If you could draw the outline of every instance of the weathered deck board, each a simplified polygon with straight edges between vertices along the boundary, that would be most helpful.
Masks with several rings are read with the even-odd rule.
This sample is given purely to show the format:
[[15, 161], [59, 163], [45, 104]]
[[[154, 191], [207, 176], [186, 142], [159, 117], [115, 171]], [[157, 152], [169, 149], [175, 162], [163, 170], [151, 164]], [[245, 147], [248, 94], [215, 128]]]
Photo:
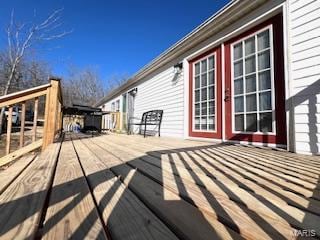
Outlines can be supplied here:
[[36, 159], [29, 166], [0, 196], [0, 239], [32, 239], [35, 235], [37, 231], [49, 187], [50, 187], [57, 156], [60, 148], [60, 143], [56, 143], [51, 145]]
[[82, 172], [79, 162], [71, 141], [65, 141], [62, 145], [59, 157], [55, 176], [50, 196], [49, 206], [45, 218], [44, 227], [42, 233], [44, 239], [57, 239], [61, 240], [66, 239], [107, 239], [104, 227], [100, 219], [90, 191]]
[[121, 176], [122, 180], [126, 183], [133, 192], [139, 196], [163, 221], [172, 226], [175, 232], [180, 238], [187, 239], [238, 239], [241, 237], [232, 230], [224, 226], [211, 216], [205, 213], [202, 213], [197, 209], [182, 199], [176, 194], [164, 188], [160, 185], [149, 178], [141, 174], [118, 159], [116, 156], [96, 145], [88, 139], [84, 140], [85, 144], [97, 154], [101, 159], [105, 161], [118, 176]]
[[93, 190], [93, 194], [98, 204], [98, 210], [102, 213], [103, 219], [113, 239], [125, 240], [126, 239], [149, 240], [178, 239], [152, 212], [119, 180], [95, 154], [99, 154], [99, 152], [92, 152], [88, 146], [83, 144], [80, 140], [74, 140], [73, 142], [84, 170], [86, 176]]

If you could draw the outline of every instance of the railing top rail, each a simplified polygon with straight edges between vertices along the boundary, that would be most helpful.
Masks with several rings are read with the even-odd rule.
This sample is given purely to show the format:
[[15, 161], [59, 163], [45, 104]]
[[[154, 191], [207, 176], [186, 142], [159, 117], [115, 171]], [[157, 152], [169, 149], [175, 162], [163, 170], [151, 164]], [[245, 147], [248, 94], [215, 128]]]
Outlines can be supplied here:
[[39, 93], [45, 90], [52, 85], [49, 83], [43, 85], [28, 89], [6, 95], [0, 97], [0, 107], [3, 107], [8, 105], [8, 102], [11, 102], [11, 100], [17, 100], [16, 104], [17, 103], [27, 100], [27, 99], [20, 98], [23, 97], [37, 93]]

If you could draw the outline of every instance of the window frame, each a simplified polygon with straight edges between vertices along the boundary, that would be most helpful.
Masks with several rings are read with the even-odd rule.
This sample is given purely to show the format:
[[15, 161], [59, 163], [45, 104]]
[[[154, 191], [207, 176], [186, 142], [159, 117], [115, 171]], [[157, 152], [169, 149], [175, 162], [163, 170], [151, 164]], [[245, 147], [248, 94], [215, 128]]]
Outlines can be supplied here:
[[[274, 76], [275, 72], [274, 59], [274, 55], [273, 26], [274, 25], [270, 24], [265, 27], [258, 30], [230, 44], [231, 63], [231, 111], [232, 133], [239, 134], [276, 135], [276, 127], [275, 100], [275, 89]], [[254, 51], [256, 69], [255, 73], [256, 79], [256, 91], [251, 93], [256, 93], [256, 111], [246, 111], [240, 112], [244, 115], [252, 113], [257, 113], [257, 131], [254, 132], [245, 130], [246, 126], [246, 117], [244, 117], [244, 131], [235, 131], [235, 104], [234, 97], [235, 99], [234, 88], [234, 46], [241, 42], [242, 42], [242, 47], [243, 55], [241, 59], [243, 60], [242, 66], [243, 68], [243, 72], [242, 77], [244, 82], [246, 77], [245, 70], [245, 58], [246, 60], [245, 51], [245, 40], [255, 36], [255, 53]], [[263, 32], [267, 30], [269, 31], [269, 45], [270, 57], [270, 68], [258, 71], [258, 54], [262, 52], [266, 51], [266, 49], [259, 51], [257, 47], [257, 41], [256, 39], [258, 34]], [[267, 112], [272, 112], [272, 132], [264, 132], [260, 131], [259, 118], [259, 114], [264, 113], [264, 112], [269, 113]], [[258, 76], [260, 72], [266, 71], [270, 70], [271, 80], [271, 86], [270, 90], [259, 90], [257, 84], [259, 80]], [[266, 92], [270, 92], [271, 89], [271, 105], [272, 109], [268, 110], [260, 111], [259, 97], [259, 93]], [[242, 94], [236, 94], [243, 96], [243, 102], [244, 110], [246, 107], [246, 96], [245, 83], [242, 84], [244, 88]]]
[[120, 112], [120, 99], [119, 99], [115, 101], [115, 112]]
[[[192, 63], [192, 114], [191, 112], [192, 120], [192, 132], [199, 133], [217, 133], [217, 102], [217, 54], [215, 50], [214, 52], [200, 58], [193, 62]], [[209, 70], [209, 63], [208, 59], [213, 56], [214, 58], [214, 85], [213, 83], [214, 89], [214, 110], [215, 108], [214, 114], [211, 115], [214, 116], [214, 130], [208, 130], [201, 129], [201, 123], [202, 109], [200, 106], [200, 129], [195, 129], [195, 89], [196, 91], [195, 84], [195, 65], [198, 63], [202, 63], [200, 62], [207, 58], [207, 67], [206, 71], [207, 77], [207, 83], [209, 82], [209, 76], [208, 78]], [[201, 104], [202, 103], [201, 96], [201, 91], [202, 87], [201, 84], [201, 80], [200, 82], [200, 99], [199, 103]], [[209, 111], [209, 107], [207, 105], [207, 120], [208, 121], [209, 116], [208, 111]], [[200, 73], [199, 75], [201, 79], [201, 65], [200, 67]], [[207, 90], [209, 88], [209, 84], [207, 84]], [[208, 96], [209, 95], [209, 91], [208, 90], [207, 95]], [[209, 124], [207, 122], [207, 128]], [[209, 102], [208, 98], [206, 101]]]

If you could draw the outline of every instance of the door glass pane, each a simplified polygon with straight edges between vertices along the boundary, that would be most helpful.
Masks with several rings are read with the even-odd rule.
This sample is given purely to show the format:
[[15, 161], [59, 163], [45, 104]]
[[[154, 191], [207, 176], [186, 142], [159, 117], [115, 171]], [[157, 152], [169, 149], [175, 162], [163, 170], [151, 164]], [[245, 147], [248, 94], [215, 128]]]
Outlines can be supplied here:
[[243, 75], [243, 62], [241, 61], [237, 62], [234, 64], [234, 77], [236, 78]]
[[269, 41], [270, 43], [269, 36], [269, 30], [267, 30], [259, 34], [258, 35], [257, 40], [258, 38], [258, 50], [260, 51], [269, 47], [270, 46]]
[[265, 69], [270, 68], [270, 52], [271, 51], [267, 50], [263, 52], [258, 54], [258, 60], [259, 70], [261, 70]]
[[200, 86], [200, 77], [198, 76], [196, 77], [195, 78], [195, 88], [199, 88]]
[[206, 88], [202, 88], [201, 91], [201, 100], [203, 101], [207, 100], [207, 88], [205, 87]]
[[272, 109], [271, 98], [271, 93], [269, 90], [268, 92], [264, 92], [259, 94], [259, 98], [260, 110], [262, 111], [266, 110], [270, 110]]
[[201, 73], [203, 73], [207, 71], [207, 60], [206, 59], [202, 61], [201, 64]]
[[242, 42], [239, 43], [234, 46], [234, 60], [236, 60], [240, 58], [242, 58]]
[[198, 64], [195, 64], [195, 75], [198, 75], [200, 72], [200, 63], [196, 63]]
[[256, 74], [252, 74], [254, 75], [250, 75], [246, 77], [246, 91], [247, 93], [251, 92], [255, 92], [256, 90]]
[[264, 90], [271, 89], [271, 79], [270, 70], [269, 70], [259, 73], [259, 90]]
[[[247, 131], [249, 134], [253, 132], [260, 132], [263, 127], [263, 131], [273, 131], [272, 127], [273, 115], [268, 113], [274, 111], [272, 104], [274, 99], [272, 85], [273, 87], [272, 70], [271, 45], [272, 41], [269, 28], [249, 37], [244, 38], [238, 43], [233, 45], [233, 58], [231, 62], [233, 67], [232, 91], [234, 127], [234, 131]], [[263, 117], [268, 120], [264, 120], [262, 127], [260, 126], [260, 117]]]
[[242, 94], [243, 92], [243, 79], [241, 78], [234, 80], [234, 94]]
[[214, 101], [210, 101], [209, 104], [209, 115], [211, 115], [215, 114], [215, 102]]
[[203, 130], [207, 130], [207, 117], [202, 117], [201, 120], [201, 129]]
[[252, 37], [248, 39], [245, 42], [245, 52], [246, 56], [251, 54], [254, 53], [255, 53], [255, 37]]
[[215, 72], [214, 67], [215, 69], [215, 57], [214, 55], [202, 60], [195, 64], [194, 67], [199, 69], [195, 69], [195, 73], [199, 74], [194, 76], [195, 85], [194, 94], [195, 98], [195, 102], [193, 106], [194, 108], [194, 130], [209, 131], [214, 130], [215, 124], [211, 121], [214, 119], [215, 109], [215, 75], [214, 77]]
[[240, 97], [235, 97], [235, 104], [234, 102], [235, 108], [235, 112], [243, 112], [244, 108], [244, 105], [243, 96], [238, 96]]
[[215, 83], [214, 79], [215, 77], [214, 73], [215, 75], [215, 71], [214, 70], [210, 72], [209, 73], [209, 85], [210, 85]]
[[198, 116], [200, 115], [200, 104], [195, 104], [195, 115]]
[[207, 103], [205, 102], [204, 101], [201, 105], [201, 110], [202, 108], [201, 113], [203, 115], [207, 115]]
[[215, 93], [214, 86], [210, 86], [212, 87], [209, 87], [209, 100], [213, 100], [215, 97]]
[[195, 93], [195, 102], [199, 102], [200, 100], [200, 90], [196, 90]]
[[246, 131], [252, 132], [256, 132], [257, 130], [257, 114], [247, 114], [246, 117]]
[[195, 129], [198, 130], [200, 129], [200, 119], [201, 118], [197, 117], [195, 119]]
[[214, 130], [215, 122], [215, 117], [213, 116], [209, 116], [208, 122], [209, 126], [209, 130]]
[[244, 129], [244, 115], [242, 114], [238, 115], [235, 115], [235, 130], [238, 131], [243, 131]]
[[270, 112], [268, 113], [261, 113], [260, 116], [260, 123], [259, 121], [260, 131], [263, 132], [272, 132], [272, 113]]
[[214, 57], [213, 56], [209, 58], [209, 70], [212, 70], [214, 67]]
[[254, 66], [256, 65], [255, 62], [255, 56], [254, 56], [247, 58], [245, 61], [245, 68], [246, 74], [251, 74], [249, 73], [255, 72], [256, 67]]
[[246, 112], [256, 111], [257, 110], [256, 95], [257, 94], [250, 94], [252, 95], [247, 95], [246, 98]]
[[206, 74], [202, 74], [201, 77], [201, 83], [202, 87], [207, 86], [207, 74], [205, 73]]

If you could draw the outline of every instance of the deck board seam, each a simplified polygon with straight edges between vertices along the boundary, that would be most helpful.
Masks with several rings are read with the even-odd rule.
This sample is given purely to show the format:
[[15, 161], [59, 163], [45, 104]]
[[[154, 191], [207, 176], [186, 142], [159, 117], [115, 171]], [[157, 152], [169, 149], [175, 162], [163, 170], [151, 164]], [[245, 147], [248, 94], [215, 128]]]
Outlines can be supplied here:
[[59, 145], [58, 153], [55, 158], [55, 163], [53, 167], [53, 170], [52, 175], [50, 181], [49, 179], [48, 187], [46, 195], [45, 200], [41, 213], [39, 221], [38, 227], [35, 234], [35, 240], [40, 240], [42, 237], [42, 232], [44, 225], [45, 219], [49, 205], [52, 189], [53, 184], [56, 172], [58, 162], [62, 145], [62, 144], [64, 140], [64, 135], [63, 133], [60, 137], [59, 141], [58, 139]]
[[[154, 182], [158, 184], [162, 187], [167, 189], [169, 191], [178, 196], [184, 201], [191, 205], [201, 212], [204, 212], [210, 215], [212, 214], [204, 209], [199, 208], [192, 199], [179, 193], [174, 192], [171, 188], [165, 186], [155, 178], [143, 171], [129, 163], [122, 160], [117, 156], [111, 152], [101, 146], [90, 139], [93, 143], [102, 149], [106, 151], [118, 159], [124, 164], [137, 171], [142, 175], [146, 177]], [[234, 231], [239, 234], [241, 234], [240, 233], [239, 229], [226, 221], [225, 221], [219, 217], [216, 217], [217, 221], [224, 225], [225, 227], [230, 229]], [[112, 168], [110, 168], [110, 169], [113, 173]], [[126, 186], [129, 188], [130, 190], [130, 186]], [[157, 214], [158, 218], [160, 217]], [[132, 191], [134, 191], [133, 188]]]
[[[157, 211], [153, 209], [151, 205], [146, 202], [135, 190], [124, 182], [121, 176], [122, 175], [117, 174], [113, 169], [106, 166], [115, 176], [119, 178], [122, 184], [127, 188], [143, 203], [145, 207], [153, 213], [158, 219], [160, 221], [178, 238], [181, 238], [178, 236], [182, 236], [185, 234], [181, 232], [181, 231], [170, 224], [163, 218], [160, 216], [159, 215]], [[129, 167], [134, 169], [138, 171], [138, 169], [133, 167], [129, 165], [125, 162], [123, 161], [114, 154], [103, 148], [90, 139], [89, 139], [91, 142], [100, 148], [106, 151], [115, 157], [124, 164], [129, 166]], [[146, 177], [155, 182], [163, 187], [161, 184], [147, 176], [140, 171], [138, 172], [140, 173]], [[95, 155], [96, 155], [93, 151], [89, 150]], [[97, 157], [100, 159], [98, 155]], [[80, 141], [82, 141], [81, 138]]]
[[105, 233], [108, 239], [112, 240], [112, 238], [110, 232], [105, 224], [103, 220], [102, 213], [99, 211], [98, 204], [95, 197], [93, 193], [93, 189], [89, 181], [88, 180], [86, 175], [82, 164], [80, 160], [79, 155], [73, 142], [72, 136], [71, 135], [70, 139], [72, 143], [73, 148], [77, 157], [78, 162], [80, 166], [82, 173], [88, 188], [91, 196], [93, 200], [95, 207], [96, 211], [98, 214], [99, 218], [101, 222]]

